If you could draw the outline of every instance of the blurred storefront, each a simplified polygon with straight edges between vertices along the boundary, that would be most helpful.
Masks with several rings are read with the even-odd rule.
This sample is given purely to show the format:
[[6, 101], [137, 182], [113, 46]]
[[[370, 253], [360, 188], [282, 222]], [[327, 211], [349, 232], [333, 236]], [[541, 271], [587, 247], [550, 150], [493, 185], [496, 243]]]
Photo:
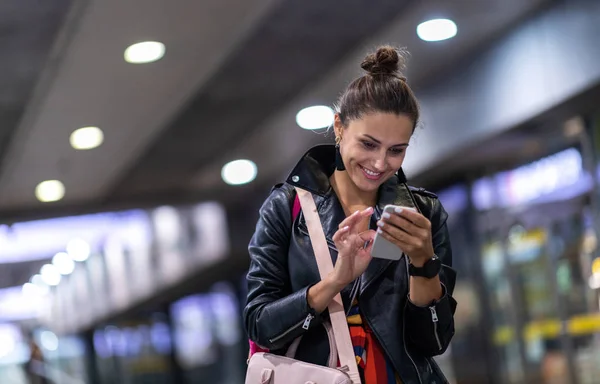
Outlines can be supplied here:
[[[239, 345], [241, 328], [238, 296], [230, 283], [213, 284], [208, 293], [171, 302], [155, 301], [167, 290], [176, 288], [182, 281], [216, 265], [225, 263], [229, 256], [228, 230], [225, 210], [220, 204], [209, 202], [181, 207], [164, 206], [153, 209], [110, 212], [14, 224], [3, 233], [3, 262], [25, 258], [47, 264], [23, 286], [3, 289], [0, 295], [0, 383], [27, 383], [27, 371], [36, 371], [52, 383], [172, 383], [174, 375], [196, 377], [188, 382], [195, 382], [210, 371], [201, 369], [229, 360], [229, 365], [243, 366], [243, 346]], [[229, 383], [239, 382], [227, 375], [234, 371], [230, 367], [213, 373], [213, 377], [223, 377]], [[214, 348], [221, 345], [227, 356], [216, 353]], [[41, 360], [31, 364], [31, 357], [39, 353]], [[200, 358], [199, 349], [206, 348], [204, 357]], [[237, 362], [233, 350], [239, 351]]]
[[449, 225], [453, 241], [454, 263], [460, 274], [455, 294], [459, 303], [457, 311], [457, 331], [451, 354], [457, 381], [461, 383], [566, 383], [579, 384], [596, 383], [600, 374], [600, 313], [599, 309], [600, 263], [598, 256], [598, 193], [597, 182], [600, 170], [593, 151], [587, 145], [595, 127], [590, 125], [579, 144], [513, 169], [475, 179], [469, 186], [459, 185], [439, 191], [440, 200], [452, 211]]

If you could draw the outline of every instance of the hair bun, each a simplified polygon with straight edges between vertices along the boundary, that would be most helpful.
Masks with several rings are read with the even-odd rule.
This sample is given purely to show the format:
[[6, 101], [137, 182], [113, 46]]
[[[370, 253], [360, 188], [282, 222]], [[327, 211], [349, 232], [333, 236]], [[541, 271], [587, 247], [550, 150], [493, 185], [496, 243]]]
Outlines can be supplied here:
[[372, 75], [382, 74], [387, 75], [399, 75], [399, 72], [404, 69], [405, 58], [402, 52], [395, 48], [390, 46], [380, 46], [376, 52], [366, 56], [361, 65], [363, 69]]

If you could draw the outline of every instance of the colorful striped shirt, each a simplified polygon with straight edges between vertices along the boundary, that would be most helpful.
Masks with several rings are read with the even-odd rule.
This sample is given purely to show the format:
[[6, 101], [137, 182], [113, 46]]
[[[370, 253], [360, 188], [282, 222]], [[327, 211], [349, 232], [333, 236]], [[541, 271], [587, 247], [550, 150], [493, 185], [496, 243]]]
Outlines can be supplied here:
[[395, 372], [392, 365], [388, 360], [380, 344], [366, 322], [363, 320], [359, 310], [358, 301], [354, 300], [348, 315], [347, 319], [350, 331], [351, 340], [353, 345], [357, 363], [363, 384], [401, 384], [401, 380]]

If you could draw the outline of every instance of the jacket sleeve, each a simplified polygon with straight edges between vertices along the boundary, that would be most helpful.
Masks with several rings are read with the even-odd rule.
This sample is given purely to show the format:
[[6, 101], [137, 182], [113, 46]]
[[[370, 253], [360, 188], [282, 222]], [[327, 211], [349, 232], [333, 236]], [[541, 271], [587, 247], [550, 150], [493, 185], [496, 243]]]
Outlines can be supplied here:
[[309, 306], [307, 300], [308, 287], [292, 293], [288, 268], [288, 252], [292, 226], [291, 208], [293, 196], [284, 188], [275, 188], [260, 209], [260, 217], [257, 223], [255, 232], [249, 244], [250, 265], [247, 277], [248, 292], [246, 305], [244, 311], [244, 322], [249, 338], [260, 346], [272, 350], [280, 349], [287, 345], [304, 332], [303, 326], [305, 322], [309, 325], [314, 326], [310, 321], [314, 316], [314, 312]]
[[420, 307], [414, 304], [408, 298], [405, 312], [406, 337], [412, 348], [418, 351], [424, 356], [430, 357], [443, 354], [447, 349], [455, 331], [454, 322], [454, 315], [457, 303], [452, 296], [456, 279], [456, 273], [452, 267], [452, 252], [448, 230], [446, 222], [447, 214], [439, 201], [436, 198], [432, 211], [431, 219], [433, 230], [432, 239], [435, 253], [441, 260], [443, 265], [440, 277], [443, 292], [441, 298], [428, 306]]

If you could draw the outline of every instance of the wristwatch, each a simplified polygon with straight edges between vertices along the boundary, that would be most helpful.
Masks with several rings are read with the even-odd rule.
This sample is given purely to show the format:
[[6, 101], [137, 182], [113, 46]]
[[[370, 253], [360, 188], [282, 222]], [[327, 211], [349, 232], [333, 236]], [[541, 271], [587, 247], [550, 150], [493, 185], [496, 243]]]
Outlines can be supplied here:
[[410, 263], [409, 266], [409, 275], [412, 276], [424, 277], [430, 279], [434, 277], [439, 274], [443, 263], [441, 261], [435, 254], [431, 259], [427, 260], [422, 267], [417, 267]]

